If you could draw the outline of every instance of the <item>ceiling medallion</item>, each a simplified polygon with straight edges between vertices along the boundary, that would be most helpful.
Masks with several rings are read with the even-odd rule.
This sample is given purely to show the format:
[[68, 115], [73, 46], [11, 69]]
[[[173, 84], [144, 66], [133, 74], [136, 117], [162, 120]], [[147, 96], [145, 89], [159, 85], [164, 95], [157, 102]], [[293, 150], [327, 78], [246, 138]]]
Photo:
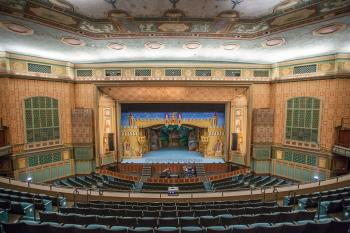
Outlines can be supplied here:
[[285, 43], [285, 39], [283, 38], [272, 38], [267, 40], [266, 39], [263, 43], [262, 41], [262, 46], [265, 47], [274, 47], [283, 45]]
[[233, 10], [226, 10], [228, 11], [224, 11], [220, 13], [219, 13], [218, 17], [221, 18], [229, 19], [233, 20], [237, 20], [239, 17], [239, 13], [237, 11]]
[[240, 46], [239, 44], [233, 43], [228, 43], [221, 45], [221, 49], [222, 48], [225, 50], [235, 50], [239, 48]]
[[35, 32], [32, 29], [26, 26], [22, 25], [12, 22], [2, 22], [1, 21], [0, 26], [7, 30], [11, 32], [13, 32], [20, 35], [31, 35]]
[[126, 49], [126, 45], [121, 43], [110, 43], [106, 46], [109, 48], [115, 50], [122, 50]]
[[108, 17], [113, 20], [113, 19], [117, 20], [121, 18], [127, 18], [131, 16], [125, 11], [119, 10], [112, 10], [108, 12]]
[[338, 23], [332, 23], [334, 24], [330, 24], [317, 29], [313, 31], [313, 35], [316, 36], [325, 36], [341, 31], [345, 29], [347, 25], [346, 24]]
[[188, 42], [183, 45], [183, 48], [190, 49], [199, 49], [201, 47], [201, 43], [197, 41], [191, 41], [193, 42]]
[[157, 50], [155, 49], [160, 49], [164, 48], [164, 44], [163, 44], [159, 42], [148, 42], [144, 44], [145, 48], [152, 49]]
[[70, 37], [64, 37], [60, 40], [64, 43], [71, 46], [83, 46], [85, 45], [85, 41], [82, 40], [82, 39]]

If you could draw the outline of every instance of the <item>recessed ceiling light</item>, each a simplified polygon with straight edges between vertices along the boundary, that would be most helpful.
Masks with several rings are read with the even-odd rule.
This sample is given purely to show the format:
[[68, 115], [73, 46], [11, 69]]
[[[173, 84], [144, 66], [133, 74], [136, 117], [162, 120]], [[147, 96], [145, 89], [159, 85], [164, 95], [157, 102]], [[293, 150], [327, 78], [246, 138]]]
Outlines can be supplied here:
[[272, 39], [265, 40], [262, 44], [263, 47], [271, 47], [280, 46], [284, 44], [285, 43], [285, 39], [283, 38], [270, 38]]
[[201, 43], [197, 41], [191, 41], [193, 42], [188, 42], [183, 45], [184, 48], [189, 49], [197, 49], [201, 47]]
[[144, 44], [145, 48], [152, 49], [160, 49], [164, 48], [164, 44], [163, 44], [159, 42], [148, 42]]
[[11, 22], [2, 22], [0, 25], [2, 25], [3, 28], [7, 30], [15, 33], [21, 35], [29, 35], [33, 34], [33, 30], [32, 29], [28, 27], [17, 23]]
[[116, 50], [122, 50], [126, 49], [126, 45], [121, 43], [109, 43], [107, 46], [108, 48]]
[[83, 46], [85, 45], [85, 41], [82, 40], [82, 39], [70, 37], [64, 37], [60, 40], [64, 43], [71, 46]]
[[225, 43], [227, 44], [223, 44], [221, 47], [225, 50], [235, 50], [239, 48], [240, 46], [239, 44], [233, 43]]
[[316, 36], [324, 36], [338, 32], [344, 30], [346, 28], [346, 24], [338, 23], [332, 23], [334, 24], [330, 24], [317, 29], [313, 31], [313, 35]]

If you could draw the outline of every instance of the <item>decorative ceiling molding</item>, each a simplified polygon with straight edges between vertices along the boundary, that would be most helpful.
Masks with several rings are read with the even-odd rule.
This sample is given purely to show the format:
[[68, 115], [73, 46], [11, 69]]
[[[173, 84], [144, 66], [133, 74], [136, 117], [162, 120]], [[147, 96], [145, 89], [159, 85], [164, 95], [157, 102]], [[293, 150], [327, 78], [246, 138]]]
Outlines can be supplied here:
[[192, 42], [188, 42], [183, 45], [183, 48], [192, 50], [201, 48], [201, 43], [197, 41], [190, 41]]
[[125, 44], [119, 43], [110, 43], [106, 46], [109, 48], [115, 50], [123, 50], [127, 48]]
[[283, 38], [272, 38], [268, 39], [263, 42], [262, 41], [262, 46], [268, 48], [273, 47], [280, 46], [284, 44], [285, 44], [285, 39]]
[[236, 43], [226, 43], [221, 46], [224, 50], [235, 50], [239, 49], [240, 45]]
[[31, 35], [35, 32], [32, 29], [24, 25], [19, 24], [14, 22], [0, 22], [0, 27], [1, 27], [8, 31], [21, 35]]
[[82, 40], [82, 39], [70, 37], [64, 37], [60, 39], [62, 40], [61, 41], [65, 44], [69, 45], [70, 46], [79, 46], [77, 47], [85, 46], [85, 41]]
[[317, 29], [313, 31], [313, 35], [316, 36], [327, 36], [336, 33], [340, 31], [342, 31], [346, 29], [347, 25], [342, 23], [332, 23], [334, 24], [330, 24]]
[[152, 49], [156, 50], [164, 48], [164, 44], [163, 44], [159, 42], [148, 42], [144, 44], [145, 48]]
[[217, 17], [201, 18], [194, 18], [190, 16], [185, 16], [183, 11], [176, 8], [169, 10], [167, 14], [160, 17], [134, 17], [126, 11], [119, 9], [109, 10], [106, 14], [106, 18], [98, 20], [81, 15], [70, 8], [67, 0], [32, 0], [15, 2], [11, 0], [0, 0], [0, 13], [11, 15], [15, 17], [33, 21], [42, 24], [81, 35], [87, 37], [97, 39], [123, 38], [130, 37], [145, 37], [150, 34], [160, 37], [193, 37], [194, 34], [201, 38], [217, 38], [234, 39], [239, 38], [240, 40], [261, 38], [269, 34], [276, 33], [297, 27], [301, 27], [310, 24], [350, 14], [350, 1], [338, 0], [303, 1], [299, 0], [289, 0], [281, 3], [275, 7], [275, 12], [269, 15], [259, 18], [251, 19], [241, 19], [239, 11], [241, 4], [233, 10], [227, 10], [219, 13]]

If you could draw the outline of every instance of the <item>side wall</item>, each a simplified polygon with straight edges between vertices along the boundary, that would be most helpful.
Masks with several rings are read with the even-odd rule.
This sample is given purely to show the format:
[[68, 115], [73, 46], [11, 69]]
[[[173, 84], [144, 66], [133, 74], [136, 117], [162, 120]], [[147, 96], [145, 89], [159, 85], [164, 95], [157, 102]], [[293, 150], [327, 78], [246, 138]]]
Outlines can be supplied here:
[[[329, 79], [323, 80], [284, 82], [272, 84], [254, 84], [252, 87], [252, 99], [251, 104], [253, 109], [264, 108], [272, 108], [274, 111], [274, 120], [273, 145], [252, 145], [253, 154], [252, 165], [253, 170], [258, 173], [269, 173], [280, 176], [294, 179], [302, 181], [312, 181], [316, 175], [321, 179], [329, 177], [332, 168], [331, 163], [332, 155], [331, 150], [335, 140], [335, 127], [341, 125], [341, 119], [350, 117], [350, 79]], [[321, 100], [319, 143], [320, 148], [316, 150], [295, 146], [286, 145], [284, 142], [286, 114], [286, 104], [287, 100], [295, 97], [314, 97]], [[299, 163], [284, 159], [286, 154], [291, 155], [297, 154], [307, 159]]]
[[[88, 161], [81, 162], [75, 159], [76, 155], [75, 151], [81, 151], [79, 146], [75, 147], [72, 140], [72, 109], [77, 108], [90, 108], [94, 109], [95, 103], [95, 86], [92, 84], [75, 84], [68, 82], [45, 81], [41, 80], [33, 80], [6, 78], [0, 78], [0, 94], [1, 92], [0, 105], [1, 109], [0, 116], [3, 120], [4, 125], [9, 127], [9, 144], [12, 144], [13, 153], [12, 157], [15, 177], [24, 180], [31, 176], [35, 182], [43, 182], [62, 177], [73, 175], [76, 173], [89, 173], [94, 170], [94, 159], [91, 155]], [[60, 133], [60, 141], [59, 145], [28, 149], [25, 146], [26, 140], [24, 120], [24, 100], [28, 97], [42, 96], [54, 98], [58, 100]], [[88, 150], [93, 150], [94, 144], [87, 145]]]

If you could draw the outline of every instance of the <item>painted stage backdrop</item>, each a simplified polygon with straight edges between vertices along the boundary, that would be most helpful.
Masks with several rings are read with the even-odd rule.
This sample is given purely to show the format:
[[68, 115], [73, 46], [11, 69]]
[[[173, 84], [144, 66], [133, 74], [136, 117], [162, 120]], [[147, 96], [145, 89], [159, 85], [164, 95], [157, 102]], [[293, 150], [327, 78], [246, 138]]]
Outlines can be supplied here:
[[222, 157], [224, 150], [224, 143], [225, 117], [224, 113], [206, 112], [129, 112], [123, 112], [121, 115], [121, 126], [122, 156], [125, 158], [141, 158], [146, 153], [150, 151], [159, 150], [163, 148], [182, 148], [191, 151], [196, 151], [200, 152], [206, 157]]

